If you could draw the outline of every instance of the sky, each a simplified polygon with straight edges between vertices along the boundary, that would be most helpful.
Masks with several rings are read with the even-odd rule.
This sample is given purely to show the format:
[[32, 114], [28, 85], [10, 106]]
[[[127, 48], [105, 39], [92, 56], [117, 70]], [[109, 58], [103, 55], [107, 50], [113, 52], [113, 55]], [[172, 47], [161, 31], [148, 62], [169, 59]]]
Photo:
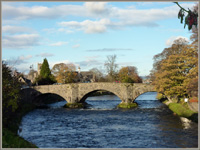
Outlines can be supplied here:
[[[93, 68], [97, 68], [102, 71], [105, 71], [104, 63], [106, 62], [108, 56], [117, 55], [116, 62], [119, 67], [133, 66], [137, 67], [139, 76], [144, 76], [149, 75], [150, 71], [153, 67], [153, 56], [162, 52], [165, 48], [170, 47], [175, 39], [182, 37], [189, 41], [191, 33], [186, 27], [184, 30], [184, 25], [179, 22], [178, 15], [179, 7], [172, 2], [2, 2], [2, 59], [14, 68], [23, 73], [29, 73], [31, 64], [36, 71], [37, 69], [37, 64], [43, 62], [44, 58], [47, 58], [51, 69], [57, 63], [75, 64], [77, 69], [80, 67], [82, 71], [87, 71]], [[182, 7], [191, 9], [197, 2], [178, 2]]]

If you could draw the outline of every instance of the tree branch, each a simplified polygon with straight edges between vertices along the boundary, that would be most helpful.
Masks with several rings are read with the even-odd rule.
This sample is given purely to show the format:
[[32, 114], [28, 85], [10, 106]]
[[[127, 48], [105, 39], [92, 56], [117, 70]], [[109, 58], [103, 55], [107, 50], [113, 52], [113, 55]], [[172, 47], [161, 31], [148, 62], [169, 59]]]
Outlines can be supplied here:
[[182, 9], [187, 12], [189, 13], [189, 11], [188, 11], [182, 7], [180, 6], [178, 2], [173, 2], [176, 4]]

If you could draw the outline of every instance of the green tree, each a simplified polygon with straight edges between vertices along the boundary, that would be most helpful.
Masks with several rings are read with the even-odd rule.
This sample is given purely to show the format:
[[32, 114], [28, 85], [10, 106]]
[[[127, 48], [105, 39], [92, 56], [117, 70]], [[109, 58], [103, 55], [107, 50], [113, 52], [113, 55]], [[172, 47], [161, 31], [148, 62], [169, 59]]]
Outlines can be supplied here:
[[5, 125], [6, 126], [8, 122], [17, 109], [18, 108], [18, 104], [20, 97], [20, 91], [21, 85], [19, 81], [18, 82], [18, 78], [12, 75], [12, 70], [4, 63], [2, 63], [2, 102], [3, 112], [2, 110], [3, 116], [3, 125]]
[[46, 58], [45, 58], [41, 67], [40, 76], [44, 78], [46, 78], [50, 76], [51, 76], [51, 70], [50, 70], [48, 62]]
[[51, 73], [51, 70], [50, 70], [48, 62], [46, 58], [45, 58], [41, 67], [40, 75], [39, 75], [37, 79], [36, 77], [36, 83], [40, 85], [46, 85], [55, 83], [56, 81], [54, 77]]

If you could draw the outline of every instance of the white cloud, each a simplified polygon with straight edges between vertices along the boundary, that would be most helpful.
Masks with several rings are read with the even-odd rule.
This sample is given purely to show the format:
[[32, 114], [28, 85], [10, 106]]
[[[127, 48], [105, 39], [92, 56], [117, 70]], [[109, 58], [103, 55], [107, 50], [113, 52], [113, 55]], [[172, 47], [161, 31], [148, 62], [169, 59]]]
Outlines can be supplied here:
[[17, 66], [22, 64], [26, 64], [28, 62], [26, 61], [32, 58], [32, 55], [26, 55], [28, 56], [21, 55], [23, 56], [20, 56], [16, 58], [11, 58], [5, 61], [11, 66]]
[[166, 46], [171, 46], [174, 42], [176, 40], [180, 38], [182, 38], [186, 40], [188, 43], [189, 39], [188, 38], [181, 36], [173, 36], [169, 38], [166, 42]]
[[77, 45], [73, 45], [72, 48], [79, 48], [80, 46], [80, 44], [75, 44]]
[[39, 40], [40, 36], [37, 34], [19, 34], [21, 35], [16, 35], [10, 36], [12, 35], [6, 35], [2, 37], [2, 47], [5, 48], [13, 48], [17, 49], [24, 48], [28, 48], [30, 47], [39, 45]]
[[27, 60], [32, 58], [32, 55], [23, 56], [23, 55], [18, 58], [21, 60]]
[[70, 15], [76, 15], [85, 14], [86, 11], [83, 6], [73, 5], [63, 5], [51, 7], [41, 6], [34, 6], [30, 7], [24, 6], [14, 6], [10, 5], [7, 3], [3, 3], [2, 12], [2, 18], [8, 20], [8, 19], [13, 20], [11, 19], [19, 20], [23, 20], [37, 18], [42, 18], [53, 19], [59, 17]]
[[26, 27], [19, 26], [15, 26], [5, 25], [7, 26], [2, 26], [2, 32], [5, 33], [11, 34], [20, 33], [28, 33], [26, 32], [33, 33], [34, 32], [33, 29]]
[[[3, 3], [2, 12], [2, 16], [4, 21], [11, 20], [20, 20], [38, 18], [54, 19], [68, 16], [89, 17], [89, 19], [78, 22], [79, 21], [72, 21], [62, 22], [58, 23], [63, 27], [68, 27], [66, 28], [61, 28], [57, 30], [60, 32], [71, 33], [74, 31], [83, 31], [86, 33], [103, 33], [110, 29], [117, 29], [132, 26], [139, 26], [154, 27], [159, 25], [157, 21], [176, 17], [179, 10], [179, 7], [174, 3], [172, 6], [153, 9], [138, 9], [134, 7], [125, 8], [121, 8], [110, 5], [113, 3], [101, 2], [87, 2], [82, 5], [62, 5], [49, 7], [45, 6], [31, 6], [33, 7], [13, 6], [9, 5], [9, 3]], [[182, 3], [184, 4], [180, 4], [185, 8], [191, 8], [195, 4], [188, 4]]]
[[107, 2], [86, 2], [84, 5], [89, 12], [97, 14], [102, 13], [106, 13], [108, 9], [106, 6]]
[[74, 21], [64, 22], [60, 22], [59, 25], [63, 27], [70, 27], [68, 28], [78, 30], [82, 30], [86, 33], [101, 33], [105, 32], [107, 28], [106, 26], [110, 24], [110, 20], [108, 19], [102, 19], [98, 21], [95, 21], [87, 20], [80, 22]]
[[[177, 17], [177, 14], [179, 10], [178, 6], [174, 5], [173, 6], [155, 9], [140, 9], [132, 8], [124, 9], [111, 6], [110, 7], [109, 12], [106, 8], [106, 3], [98, 4], [89, 2], [85, 4], [86, 8], [87, 8], [91, 11], [90, 16], [96, 16], [97, 19], [93, 19], [81, 21], [80, 22], [76, 21], [72, 21], [62, 22], [58, 23], [60, 26], [65, 27], [71, 31], [83, 31], [86, 33], [102, 33], [107, 32], [108, 29], [117, 29], [132, 26], [138, 26], [155, 27], [159, 25], [156, 21]], [[102, 12], [107, 12], [106, 15], [102, 14], [100, 15], [94, 14], [99, 11]], [[193, 5], [187, 5], [191, 7]]]
[[134, 49], [128, 48], [104, 48], [102, 49], [93, 49], [87, 50], [85, 51], [92, 52], [98, 52], [98, 51], [102, 52], [105, 51], [103, 52], [117, 51], [130, 51]]
[[67, 45], [69, 43], [67, 42], [60, 41], [55, 43], [50, 44], [50, 46], [58, 46]]
[[49, 57], [54, 56], [54, 54], [48, 53], [42, 53], [35, 56], [38, 57]]

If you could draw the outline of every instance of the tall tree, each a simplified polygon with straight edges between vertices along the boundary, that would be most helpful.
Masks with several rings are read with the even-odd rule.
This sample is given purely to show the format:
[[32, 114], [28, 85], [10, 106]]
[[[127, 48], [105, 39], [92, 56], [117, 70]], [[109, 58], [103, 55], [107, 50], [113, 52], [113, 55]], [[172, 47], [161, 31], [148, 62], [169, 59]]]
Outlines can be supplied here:
[[109, 80], [112, 81], [116, 80], [117, 76], [117, 71], [118, 65], [116, 63], [116, 55], [109, 55], [111, 56], [107, 56], [107, 60], [104, 65], [106, 68], [106, 69], [108, 76]]
[[48, 78], [51, 74], [51, 70], [50, 70], [48, 62], [46, 58], [45, 58], [41, 67], [40, 76], [44, 78]]
[[[169, 100], [171, 100], [183, 97], [189, 95], [186, 87], [188, 86], [189, 89], [189, 82], [191, 78], [191, 73], [197, 65], [197, 53], [193, 46], [188, 44], [182, 44], [178, 42], [167, 49], [166, 49], [160, 54], [159, 55], [163, 54], [163, 55], [162, 59], [156, 60], [155, 64], [154, 65], [155, 68], [154, 73], [154, 79], [153, 83], [158, 91], [158, 92], [162, 93], [167, 96]], [[158, 58], [157, 56], [153, 58]]]
[[38, 78], [37, 77], [35, 82], [40, 85], [52, 84], [56, 82], [55, 78], [54, 77], [51, 73], [51, 70], [50, 70], [48, 62], [46, 58], [45, 58], [41, 67], [41, 69], [40, 74]]

